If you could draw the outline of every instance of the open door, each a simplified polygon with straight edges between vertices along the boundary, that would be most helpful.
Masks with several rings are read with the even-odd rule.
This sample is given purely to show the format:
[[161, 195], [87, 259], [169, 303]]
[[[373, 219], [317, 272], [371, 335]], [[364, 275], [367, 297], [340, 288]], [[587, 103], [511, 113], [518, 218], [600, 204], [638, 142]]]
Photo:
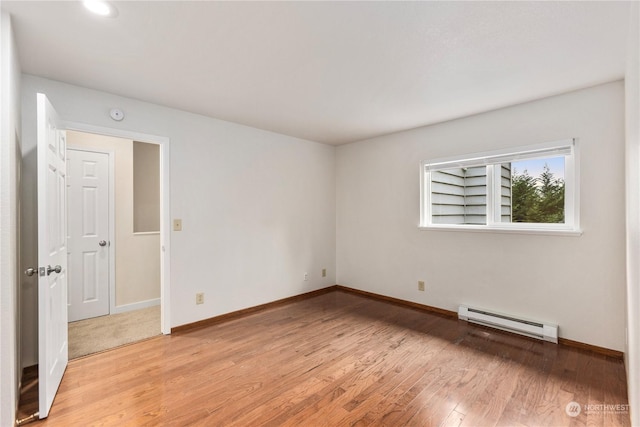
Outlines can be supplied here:
[[37, 94], [37, 168], [38, 218], [38, 272], [39, 376], [39, 418], [47, 417], [68, 362], [67, 295], [66, 169], [66, 133], [60, 126], [60, 121], [57, 114], [44, 94]]

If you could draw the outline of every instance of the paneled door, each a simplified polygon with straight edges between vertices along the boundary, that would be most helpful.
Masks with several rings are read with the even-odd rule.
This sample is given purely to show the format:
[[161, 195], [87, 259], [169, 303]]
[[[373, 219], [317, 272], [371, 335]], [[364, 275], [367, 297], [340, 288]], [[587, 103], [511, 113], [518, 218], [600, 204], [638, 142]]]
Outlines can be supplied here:
[[37, 175], [38, 223], [38, 301], [39, 387], [39, 418], [47, 417], [68, 362], [67, 289], [66, 178], [66, 133], [61, 127], [58, 115], [44, 94], [37, 94]]
[[76, 321], [109, 314], [109, 267], [110, 263], [109, 236], [109, 153], [89, 151], [78, 149], [67, 149], [68, 163], [68, 234], [69, 272], [68, 276], [69, 286], [69, 322]]

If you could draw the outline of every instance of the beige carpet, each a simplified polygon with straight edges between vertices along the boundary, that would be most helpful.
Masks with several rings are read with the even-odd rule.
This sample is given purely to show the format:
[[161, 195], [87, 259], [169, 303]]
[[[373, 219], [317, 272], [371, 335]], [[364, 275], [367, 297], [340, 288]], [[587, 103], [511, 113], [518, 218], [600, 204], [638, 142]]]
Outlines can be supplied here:
[[69, 360], [148, 338], [161, 334], [160, 321], [160, 305], [148, 308], [112, 315], [98, 317], [69, 323]]

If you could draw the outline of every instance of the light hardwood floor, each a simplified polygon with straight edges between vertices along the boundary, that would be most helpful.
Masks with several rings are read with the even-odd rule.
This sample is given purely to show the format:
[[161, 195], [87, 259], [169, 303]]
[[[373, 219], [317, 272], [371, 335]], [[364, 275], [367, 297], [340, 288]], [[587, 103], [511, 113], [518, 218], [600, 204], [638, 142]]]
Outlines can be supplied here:
[[[212, 326], [164, 336], [70, 362], [48, 419], [38, 424], [62, 426], [115, 425], [290, 426], [403, 425], [438, 426], [629, 426], [628, 412], [587, 405], [627, 405], [627, 395], [624, 368], [621, 360], [474, 326], [463, 322], [339, 291], [335, 291]], [[564, 408], [573, 400], [584, 408], [577, 417], [569, 417]]]

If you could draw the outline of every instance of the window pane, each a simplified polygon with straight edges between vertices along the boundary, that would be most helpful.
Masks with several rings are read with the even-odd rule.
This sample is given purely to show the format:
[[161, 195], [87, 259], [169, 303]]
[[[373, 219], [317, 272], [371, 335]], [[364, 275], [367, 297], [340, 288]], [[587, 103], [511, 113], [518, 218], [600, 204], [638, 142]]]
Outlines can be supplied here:
[[469, 224], [486, 225], [487, 197], [487, 178], [486, 165], [477, 167], [471, 167], [436, 170], [431, 172], [431, 192], [432, 224]]
[[564, 156], [525, 160], [502, 164], [501, 189], [501, 221], [519, 223], [565, 223], [564, 201], [565, 197], [565, 160]]

